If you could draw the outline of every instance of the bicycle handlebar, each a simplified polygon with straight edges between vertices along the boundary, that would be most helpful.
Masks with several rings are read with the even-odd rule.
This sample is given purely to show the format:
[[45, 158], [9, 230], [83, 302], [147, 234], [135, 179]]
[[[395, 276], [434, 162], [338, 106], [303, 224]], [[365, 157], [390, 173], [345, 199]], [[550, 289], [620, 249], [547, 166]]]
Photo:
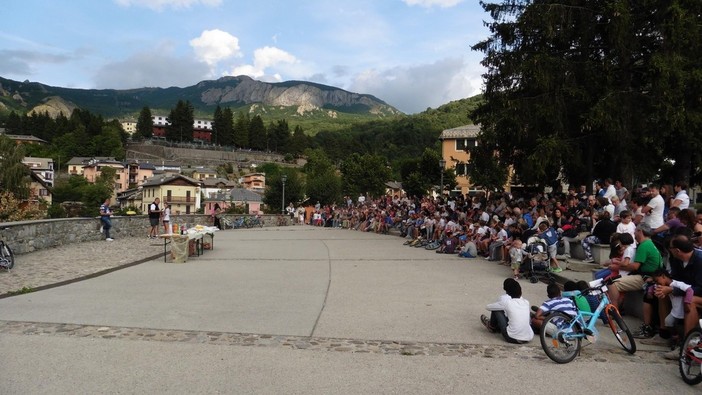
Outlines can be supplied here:
[[590, 287], [583, 290], [566, 291], [562, 293], [563, 296], [568, 297], [572, 297], [585, 294], [589, 294], [594, 291], [600, 291], [603, 286], [609, 286], [613, 284], [617, 280], [622, 276], [618, 275], [607, 279], [602, 279], [594, 280], [589, 283]]

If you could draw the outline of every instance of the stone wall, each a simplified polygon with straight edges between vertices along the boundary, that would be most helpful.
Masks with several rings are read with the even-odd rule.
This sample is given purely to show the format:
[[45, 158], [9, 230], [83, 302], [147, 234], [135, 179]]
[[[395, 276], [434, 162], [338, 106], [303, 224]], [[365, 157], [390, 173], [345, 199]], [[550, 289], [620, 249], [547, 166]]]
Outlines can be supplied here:
[[[59, 246], [74, 243], [99, 240], [105, 238], [100, 232], [101, 224], [99, 218], [70, 218], [66, 219], [56, 219], [0, 223], [0, 236], [17, 255]], [[148, 217], [144, 216], [130, 216], [112, 217], [112, 223], [111, 236], [117, 239], [125, 237], [147, 237], [150, 227]], [[212, 219], [211, 215], [195, 214], [188, 214], [184, 215], [171, 215], [171, 224], [206, 225], [212, 225]], [[275, 226], [277, 215], [264, 215], [265, 226]], [[163, 233], [163, 228], [160, 224], [158, 232]]]

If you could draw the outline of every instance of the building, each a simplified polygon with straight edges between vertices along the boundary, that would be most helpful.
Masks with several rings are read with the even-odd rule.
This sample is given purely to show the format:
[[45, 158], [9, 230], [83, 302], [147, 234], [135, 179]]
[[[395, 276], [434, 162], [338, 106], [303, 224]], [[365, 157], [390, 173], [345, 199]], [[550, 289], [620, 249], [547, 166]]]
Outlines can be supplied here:
[[256, 192], [242, 188], [233, 188], [229, 194], [230, 204], [234, 206], [242, 206], [246, 207], [246, 212], [249, 214], [257, 214], [261, 211], [262, 201], [262, 196]]
[[440, 135], [441, 145], [441, 154], [442, 158], [445, 162], [445, 169], [453, 168], [456, 174], [457, 188], [461, 194], [468, 194], [472, 186], [467, 174], [467, 166], [470, 160], [470, 155], [466, 150], [467, 148], [477, 146], [477, 140], [480, 130], [480, 125], [466, 125], [455, 128], [443, 130]]
[[22, 135], [6, 134], [4, 128], [0, 128], [0, 134], [4, 135], [12, 140], [17, 144], [48, 144], [48, 142], [40, 138], [36, 137], [32, 135]]
[[49, 158], [24, 157], [22, 161], [26, 166], [44, 182], [47, 186], [52, 187], [54, 180], [54, 164], [53, 159]]
[[129, 179], [127, 170], [124, 163], [113, 158], [106, 158], [108, 159], [100, 160], [94, 159], [87, 162], [82, 168], [82, 175], [91, 183], [95, 183], [102, 174], [102, 171], [107, 167], [115, 169], [115, 177], [113, 185], [114, 192], [119, 192], [129, 188]]
[[200, 195], [201, 185], [199, 181], [179, 174], [173, 175], [157, 175], [145, 181], [141, 186], [142, 194], [142, 204], [141, 209], [143, 213], [148, 213], [148, 205], [156, 198], [160, 198], [163, 207], [171, 205], [172, 214], [189, 214], [196, 213], [201, 205], [201, 200]]
[[[194, 119], [193, 126], [191, 131], [194, 142], [210, 143], [212, 139], [212, 121], [198, 119]], [[153, 128], [153, 135], [158, 138], [166, 138], [166, 129], [170, 124], [166, 116], [158, 115], [152, 116]]]
[[146, 162], [133, 161], [127, 163], [128, 175], [128, 188], [138, 187], [144, 183], [148, 179], [154, 176], [156, 168], [152, 163]]
[[129, 120], [131, 121], [122, 121], [121, 124], [122, 127], [125, 132], [126, 133], [131, 136], [132, 135], [136, 132], [137, 128], [137, 122], [133, 121]]
[[50, 190], [50, 186], [34, 172], [30, 172], [29, 197], [26, 201], [30, 204], [36, 204], [43, 201], [47, 204], [47, 207], [52, 204], [52, 195]]
[[217, 178], [218, 175], [216, 170], [209, 168], [202, 167], [198, 167], [193, 170], [192, 177], [193, 178], [201, 181], [212, 178]]
[[243, 176], [240, 181], [241, 185], [246, 189], [254, 192], [263, 193], [265, 190], [265, 173], [250, 173]]
[[219, 195], [226, 194], [233, 188], [238, 186], [236, 182], [226, 179], [218, 178], [206, 178], [201, 181], [202, 187], [202, 192], [206, 199], [214, 198]]

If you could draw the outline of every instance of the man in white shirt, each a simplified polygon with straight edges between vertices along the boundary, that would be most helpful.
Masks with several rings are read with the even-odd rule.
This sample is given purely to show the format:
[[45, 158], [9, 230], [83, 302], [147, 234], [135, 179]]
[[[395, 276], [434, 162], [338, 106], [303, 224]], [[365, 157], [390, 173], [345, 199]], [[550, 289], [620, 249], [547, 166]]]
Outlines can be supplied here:
[[616, 189], [614, 185], [612, 184], [612, 180], [611, 178], [607, 178], [604, 182], [604, 186], [605, 190], [604, 197], [608, 199], [611, 203], [611, 199], [613, 196], [617, 196]]
[[655, 185], [651, 185], [649, 188], [651, 199], [646, 206], [642, 208], [642, 213], [644, 216], [643, 222], [649, 225], [651, 229], [655, 229], [663, 225], [665, 222], [663, 213], [664, 213], [665, 202], [659, 192], [659, 188]]
[[676, 194], [671, 203], [670, 207], [678, 207], [682, 210], [688, 209], [690, 204], [690, 199], [686, 191], [688, 185], [684, 181], [680, 181], [675, 184], [674, 189]]
[[529, 342], [533, 339], [534, 333], [530, 325], [530, 306], [528, 301], [522, 297], [522, 292], [520, 284], [512, 278], [504, 279], [503, 288], [507, 293], [500, 296], [499, 301], [487, 305], [486, 309], [492, 312], [490, 318], [485, 315], [481, 315], [481, 321], [486, 328], [491, 332], [500, 332], [507, 343], [522, 344]]

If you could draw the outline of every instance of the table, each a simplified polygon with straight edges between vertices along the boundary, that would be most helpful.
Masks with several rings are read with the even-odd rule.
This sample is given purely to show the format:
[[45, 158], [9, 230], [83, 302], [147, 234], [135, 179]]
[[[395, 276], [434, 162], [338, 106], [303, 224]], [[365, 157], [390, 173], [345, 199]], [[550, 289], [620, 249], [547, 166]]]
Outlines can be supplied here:
[[[195, 244], [195, 251], [198, 257], [199, 256], [204, 254], [204, 236], [210, 236], [210, 249], [214, 249], [214, 232], [219, 229], [215, 227], [204, 227], [200, 229], [193, 228], [188, 230], [185, 234], [162, 234], [157, 237], [164, 239], [164, 262], [167, 262], [168, 254], [168, 245], [177, 242], [193, 241]], [[188, 250], [185, 255], [185, 262], [190, 254], [189, 253], [189, 245]], [[171, 245], [171, 250], [173, 249]]]

